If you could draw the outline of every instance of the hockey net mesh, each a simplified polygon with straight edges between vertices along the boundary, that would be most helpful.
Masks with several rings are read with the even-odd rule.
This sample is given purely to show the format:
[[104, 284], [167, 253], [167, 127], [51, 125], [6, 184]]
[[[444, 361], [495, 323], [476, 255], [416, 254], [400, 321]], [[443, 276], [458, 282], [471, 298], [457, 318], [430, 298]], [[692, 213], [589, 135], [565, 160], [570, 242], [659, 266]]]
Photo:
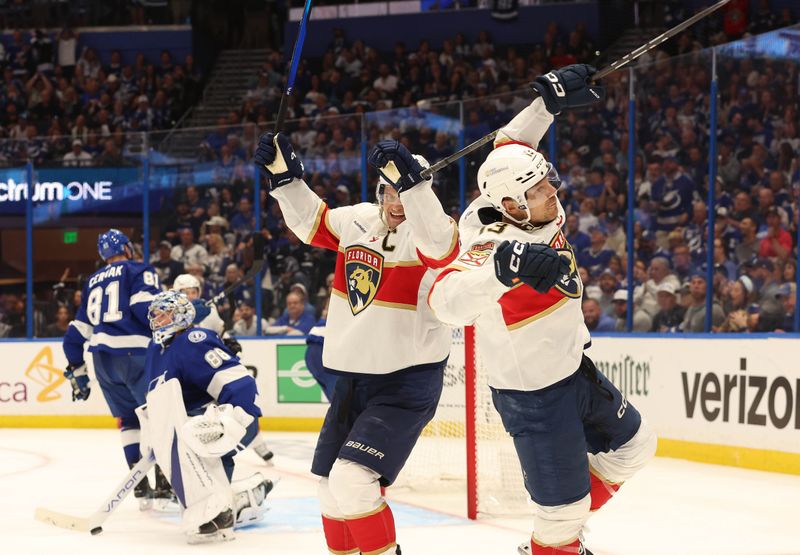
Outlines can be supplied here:
[[[494, 408], [483, 362], [485, 355], [476, 348], [466, 348], [468, 343], [474, 345], [473, 335], [462, 329], [454, 329], [451, 353], [445, 373], [443, 393], [434, 419], [427, 426], [394, 486], [433, 493], [439, 491], [466, 491], [468, 499], [473, 497], [474, 503], [468, 511], [469, 518], [531, 514], [521, 471], [512, 440], [504, 429], [499, 415]], [[473, 426], [467, 426], [467, 402], [472, 403], [474, 410]], [[470, 372], [474, 377], [474, 393], [468, 385]], [[474, 479], [467, 471], [468, 464], [474, 464]], [[474, 450], [467, 438], [470, 433], [474, 434]]]

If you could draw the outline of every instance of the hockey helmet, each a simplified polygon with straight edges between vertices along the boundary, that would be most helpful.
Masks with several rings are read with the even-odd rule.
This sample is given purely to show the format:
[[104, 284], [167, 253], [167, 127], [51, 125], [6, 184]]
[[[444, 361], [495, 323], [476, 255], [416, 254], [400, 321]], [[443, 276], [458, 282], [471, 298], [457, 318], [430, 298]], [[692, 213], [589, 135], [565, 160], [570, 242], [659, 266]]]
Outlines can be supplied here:
[[[498, 211], [511, 220], [520, 224], [529, 224], [531, 214], [526, 194], [529, 189], [540, 182], [543, 178], [547, 178], [550, 184], [557, 189], [560, 185], [560, 179], [554, 166], [545, 160], [543, 155], [531, 147], [516, 143], [511, 143], [495, 148], [487, 157], [478, 170], [478, 185], [481, 196], [492, 204]], [[526, 214], [525, 220], [520, 221], [510, 215], [502, 204], [503, 198], [511, 198]]]
[[148, 308], [148, 318], [154, 342], [162, 346], [166, 343], [177, 333], [190, 327], [195, 319], [196, 312], [194, 307], [185, 294], [177, 291], [165, 291], [156, 295]]
[[200, 290], [201, 285], [198, 279], [194, 276], [190, 274], [181, 274], [175, 278], [173, 283], [172, 290], [175, 291], [182, 292], [187, 289], [196, 288]]
[[122, 255], [132, 255], [132, 248], [130, 240], [124, 233], [116, 229], [111, 229], [98, 236], [98, 252], [103, 260], [107, 260], [113, 256]]

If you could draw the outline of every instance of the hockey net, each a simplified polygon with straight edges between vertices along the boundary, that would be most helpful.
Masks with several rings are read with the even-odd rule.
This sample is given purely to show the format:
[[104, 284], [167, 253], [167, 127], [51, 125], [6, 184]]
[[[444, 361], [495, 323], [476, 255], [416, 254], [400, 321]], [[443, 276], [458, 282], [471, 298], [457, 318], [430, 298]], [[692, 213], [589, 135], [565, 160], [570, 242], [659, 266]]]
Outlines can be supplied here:
[[473, 328], [454, 329], [451, 353], [445, 373], [443, 393], [435, 416], [424, 431], [395, 485], [428, 493], [465, 491], [468, 518], [529, 514], [530, 510], [521, 471], [512, 440], [503, 428], [501, 420], [493, 405], [482, 354], [476, 349]]

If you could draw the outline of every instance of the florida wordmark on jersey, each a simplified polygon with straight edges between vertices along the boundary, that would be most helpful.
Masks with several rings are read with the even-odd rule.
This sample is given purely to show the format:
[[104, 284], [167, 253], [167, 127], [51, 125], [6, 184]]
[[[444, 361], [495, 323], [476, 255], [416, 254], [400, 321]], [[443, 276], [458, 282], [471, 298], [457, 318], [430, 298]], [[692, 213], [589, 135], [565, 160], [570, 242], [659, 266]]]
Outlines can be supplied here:
[[66, 357], [71, 364], [77, 364], [83, 361], [83, 345], [88, 341], [90, 352], [106, 352], [112, 354], [144, 354], [151, 338], [147, 313], [149, 305], [154, 296], [160, 292], [158, 275], [151, 265], [133, 261], [119, 261], [108, 265], [98, 270], [90, 276], [83, 288], [81, 306], [63, 338], [63, 346]]
[[338, 252], [326, 329], [323, 362], [326, 368], [339, 372], [366, 374], [387, 374], [407, 367], [440, 362], [449, 355], [451, 331], [435, 318], [426, 302], [427, 294], [439, 270], [451, 262], [458, 253], [458, 231], [454, 221], [445, 214], [429, 183], [422, 183], [400, 194], [406, 219], [392, 231], [382, 222], [378, 205], [365, 203], [330, 210], [300, 179], [270, 192], [279, 202], [288, 226], [306, 243]]
[[256, 403], [257, 389], [255, 380], [250, 373], [241, 363], [237, 356], [231, 353], [213, 330], [196, 327], [191, 327], [176, 336], [163, 348], [154, 342], [148, 347], [145, 366], [150, 390], [154, 387], [159, 377], [164, 376], [164, 381], [175, 378], [181, 383], [185, 407], [188, 415], [199, 414], [211, 402], [238, 406], [256, 418], [262, 415]]
[[[485, 203], [479, 200], [477, 206], [470, 206], [460, 224], [466, 241], [457, 259], [439, 275], [429, 297], [429, 303], [438, 318], [453, 325], [475, 324], [477, 346], [481, 362], [488, 367], [488, 382], [493, 388], [528, 391], [544, 388], [574, 373], [580, 364], [583, 351], [590, 339], [581, 308], [582, 286], [574, 254], [562, 231], [565, 215], [561, 205], [555, 220], [530, 232], [503, 221], [480, 225], [477, 208]], [[497, 246], [505, 240], [547, 244], [571, 258], [571, 272], [545, 294], [541, 294], [528, 285], [521, 283], [510, 288], [497, 281], [494, 266], [494, 256]]]

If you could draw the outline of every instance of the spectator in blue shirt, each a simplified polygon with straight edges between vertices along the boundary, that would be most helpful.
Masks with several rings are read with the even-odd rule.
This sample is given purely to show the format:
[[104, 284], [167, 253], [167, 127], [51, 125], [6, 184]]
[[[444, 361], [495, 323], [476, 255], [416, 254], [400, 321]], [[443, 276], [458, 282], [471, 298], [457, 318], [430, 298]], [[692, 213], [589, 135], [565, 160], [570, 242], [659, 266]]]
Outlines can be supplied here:
[[606, 239], [607, 239], [605, 231], [601, 227], [597, 226], [591, 229], [590, 247], [581, 251], [578, 255], [578, 262], [580, 266], [587, 268], [591, 276], [598, 276], [604, 268], [607, 268], [610, 260], [615, 254], [612, 250], [605, 248]]
[[286, 298], [286, 311], [269, 327], [269, 333], [276, 333], [278, 329], [283, 334], [295, 334], [306, 335], [316, 323], [314, 316], [304, 313], [304, 300], [301, 294], [295, 291], [291, 291]]
[[585, 323], [590, 332], [606, 332], [615, 331], [616, 327], [614, 318], [607, 315], [602, 312], [599, 302], [595, 299], [591, 298], [583, 299], [582, 307]]
[[589, 235], [579, 230], [579, 226], [580, 220], [577, 214], [571, 214], [567, 216], [566, 225], [567, 229], [566, 238], [567, 240], [575, 252], [579, 253], [591, 246], [591, 241]]

